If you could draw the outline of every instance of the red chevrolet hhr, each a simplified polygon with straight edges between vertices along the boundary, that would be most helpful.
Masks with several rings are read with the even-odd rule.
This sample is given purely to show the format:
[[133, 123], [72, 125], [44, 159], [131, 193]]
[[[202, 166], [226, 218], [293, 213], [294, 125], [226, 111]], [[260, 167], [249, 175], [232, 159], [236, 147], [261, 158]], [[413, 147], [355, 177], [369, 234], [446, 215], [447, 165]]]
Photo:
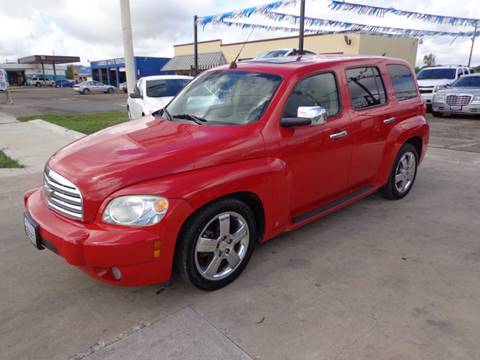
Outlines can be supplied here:
[[284, 232], [292, 230], [361, 199], [378, 190], [388, 199], [401, 199], [412, 189], [418, 167], [427, 149], [429, 128], [424, 116], [425, 112], [411, 67], [403, 60], [380, 57], [319, 56], [315, 57], [290, 57], [247, 61], [206, 71], [189, 84], [163, 109], [152, 115], [103, 130], [66, 146], [51, 157], [44, 170], [44, 185], [25, 194], [25, 228], [28, 237], [38, 249], [48, 248], [92, 276], [107, 283], [126, 286], [166, 283], [174, 270], [198, 288], [211, 290], [222, 287], [233, 281], [245, 268], [257, 242], [265, 242]]

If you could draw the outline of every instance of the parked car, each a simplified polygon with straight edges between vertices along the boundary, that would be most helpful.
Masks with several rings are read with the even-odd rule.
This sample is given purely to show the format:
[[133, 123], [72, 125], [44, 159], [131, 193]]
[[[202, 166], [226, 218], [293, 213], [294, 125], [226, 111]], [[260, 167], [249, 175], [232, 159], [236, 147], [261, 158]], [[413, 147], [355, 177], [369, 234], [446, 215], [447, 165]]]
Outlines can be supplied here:
[[[50, 249], [93, 277], [107, 283], [126, 286], [164, 283], [170, 281], [173, 268], [185, 279], [201, 289], [218, 289], [233, 281], [245, 268], [257, 242], [265, 242], [284, 232], [293, 230], [361, 199], [378, 190], [388, 199], [402, 199], [412, 189], [419, 165], [426, 152], [429, 136], [429, 127], [424, 117], [425, 107], [421, 100], [411, 68], [406, 61], [385, 57], [319, 57], [306, 59], [286, 58], [284, 62], [269, 60], [246, 61], [205, 71], [185, 88], [161, 111], [134, 122], [124, 123], [85, 137], [61, 149], [50, 158], [45, 169], [43, 186], [27, 192], [23, 198], [26, 209], [24, 222], [27, 236], [37, 249]], [[400, 227], [408, 219], [395, 218]], [[382, 217], [395, 216], [386, 211]]]
[[162, 75], [158, 76], [150, 76], [141, 78], [138, 80], [133, 93], [129, 95], [127, 102], [128, 119], [136, 119], [152, 113], [161, 109], [170, 102], [173, 97], [177, 95], [180, 90], [193, 79], [191, 76], [169, 75]]
[[53, 86], [55, 85], [55, 81], [46, 77], [45, 78], [42, 76], [34, 75], [28, 82], [30, 86], [40, 87], [45, 86]]
[[107, 85], [97, 81], [86, 81], [79, 84], [75, 84], [72, 89], [80, 94], [99, 93], [114, 93], [115, 91], [115, 87], [110, 85]]
[[55, 87], [58, 88], [70, 88], [74, 86], [74, 82], [70, 80], [65, 80], [66, 79], [62, 80], [57, 80], [55, 83]]
[[464, 76], [453, 83], [441, 89], [434, 94], [433, 99], [432, 112], [434, 116], [438, 116], [446, 114], [462, 114], [469, 115], [480, 114], [480, 74], [473, 74]]
[[[296, 49], [290, 48], [288, 49], [282, 49], [270, 50], [266, 52], [260, 54], [255, 57], [255, 59], [273, 58], [298, 55], [298, 50]], [[313, 51], [309, 50], [304, 50], [304, 55], [315, 55], [317, 54]]]
[[119, 90], [124, 92], [125, 93], [129, 92], [128, 91], [127, 84], [127, 82], [122, 82], [124, 83], [120, 83], [119, 86]]
[[422, 99], [429, 108], [432, 104], [433, 94], [441, 88], [452, 83], [464, 75], [468, 75], [471, 73], [471, 69], [465, 66], [437, 66], [435, 67], [428, 67], [421, 70], [417, 75], [417, 79]]

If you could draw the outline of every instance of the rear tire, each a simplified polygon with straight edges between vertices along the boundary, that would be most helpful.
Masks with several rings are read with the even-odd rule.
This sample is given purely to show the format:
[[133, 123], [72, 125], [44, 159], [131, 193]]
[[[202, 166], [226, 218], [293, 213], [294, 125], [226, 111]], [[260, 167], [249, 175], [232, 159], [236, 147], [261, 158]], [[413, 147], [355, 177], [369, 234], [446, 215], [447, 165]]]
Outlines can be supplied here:
[[111, 88], [108, 88], [107, 93], [111, 94], [112, 93], [115, 91]]
[[222, 199], [206, 206], [193, 215], [184, 225], [176, 247], [175, 268], [183, 279], [200, 289], [207, 290], [216, 290], [229, 284], [239, 276], [246, 266], [253, 252], [257, 236], [256, 222], [252, 210], [244, 203], [235, 199]]
[[396, 158], [387, 184], [379, 190], [379, 191], [384, 198], [394, 200], [398, 200], [406, 196], [410, 191], [413, 186], [416, 176], [418, 165], [418, 160], [419, 156], [415, 147], [409, 143], [405, 143], [401, 148]]

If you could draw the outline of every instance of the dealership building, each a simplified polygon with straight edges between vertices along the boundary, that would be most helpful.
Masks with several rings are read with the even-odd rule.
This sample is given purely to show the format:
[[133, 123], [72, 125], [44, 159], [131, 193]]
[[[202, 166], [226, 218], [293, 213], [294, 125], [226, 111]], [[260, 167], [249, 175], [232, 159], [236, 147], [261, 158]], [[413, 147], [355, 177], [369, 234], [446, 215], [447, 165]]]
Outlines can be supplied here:
[[[92, 79], [98, 81], [111, 85], [116, 86], [126, 81], [125, 63], [124, 58], [116, 58], [112, 59], [93, 61], [90, 63]], [[136, 56], [134, 58], [136, 78], [153, 75], [172, 74], [174, 73], [172, 71], [168, 72], [163, 70], [164, 65], [170, 60], [170, 58], [162, 57], [144, 57]]]
[[[395, 36], [384, 36], [376, 34], [352, 32], [354, 33], [344, 32], [343, 33], [321, 34], [310, 34], [304, 36], [304, 48], [320, 54], [335, 54], [368, 55], [386, 56], [404, 59], [414, 66], [416, 59], [418, 43], [418, 39], [409, 37]], [[268, 39], [224, 44], [221, 39], [198, 42], [198, 68], [202, 70], [229, 63], [234, 60], [240, 51], [239, 60], [251, 59], [270, 50], [298, 48], [298, 36], [290, 36]], [[188, 74], [192, 72], [194, 61], [194, 43], [174, 45], [174, 57], [165, 65], [164, 70], [173, 71], [178, 74]]]

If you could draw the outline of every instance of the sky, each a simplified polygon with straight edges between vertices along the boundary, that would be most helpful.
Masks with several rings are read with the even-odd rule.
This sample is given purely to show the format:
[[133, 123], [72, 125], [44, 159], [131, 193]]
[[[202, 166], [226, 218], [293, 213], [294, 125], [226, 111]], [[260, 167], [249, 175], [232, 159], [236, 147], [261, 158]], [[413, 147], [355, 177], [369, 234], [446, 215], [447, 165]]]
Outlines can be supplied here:
[[[80, 57], [83, 64], [88, 65], [89, 61], [119, 57], [123, 56], [119, 0], [0, 0], [0, 62], [13, 61], [20, 57], [37, 54], [75, 55]], [[273, 0], [130, 0], [134, 48], [135, 56], [173, 56], [173, 44], [193, 42], [193, 15], [205, 16], [267, 3]], [[345, 12], [333, 12], [328, 10], [328, 0], [307, 0], [306, 9], [307, 16], [362, 23], [421, 29], [457, 31], [472, 31], [469, 28], [430, 24], [393, 16], [383, 18], [356, 15]], [[480, 18], [480, 8], [477, 0], [463, 0], [460, 7], [458, 1], [446, 0], [408, 0], [398, 1], [376, 0], [348, 0], [352, 2], [444, 15]], [[471, 43], [470, 39], [445, 37], [428, 37], [423, 39], [418, 49], [417, 64], [421, 65], [424, 54], [434, 53], [439, 64], [467, 64]], [[222, 39], [224, 43], [244, 41], [251, 31], [217, 25], [199, 29], [199, 40]], [[289, 33], [254, 30], [250, 39], [257, 39], [293, 35]], [[478, 37], [471, 65], [480, 65], [480, 39]], [[286, 13], [298, 14], [298, 6], [282, 9]], [[252, 18], [251, 21], [266, 21], [262, 19]]]

